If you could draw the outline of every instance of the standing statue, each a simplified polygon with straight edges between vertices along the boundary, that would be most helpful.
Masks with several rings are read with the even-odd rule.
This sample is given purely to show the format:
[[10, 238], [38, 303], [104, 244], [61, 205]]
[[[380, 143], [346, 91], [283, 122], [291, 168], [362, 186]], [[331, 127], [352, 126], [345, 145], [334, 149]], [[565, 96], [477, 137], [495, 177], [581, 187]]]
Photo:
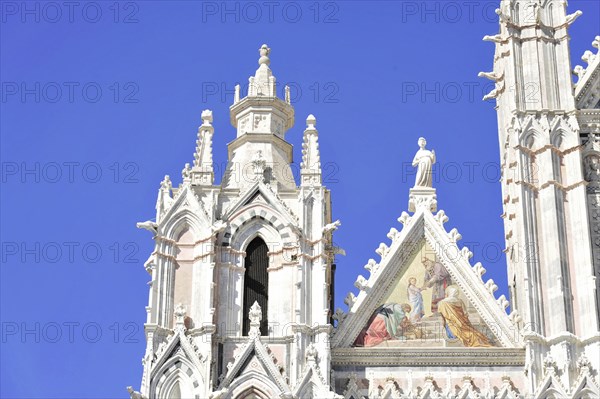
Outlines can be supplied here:
[[425, 148], [426, 144], [425, 138], [419, 137], [418, 144], [420, 148], [415, 155], [412, 164], [413, 167], [417, 167], [416, 179], [414, 188], [423, 187], [432, 188], [432, 169], [433, 165], [436, 161], [435, 152], [434, 150], [428, 150]]
[[438, 303], [445, 298], [446, 292], [445, 293], [447, 287], [452, 284], [451, 276], [443, 265], [439, 262], [426, 258], [422, 262], [425, 269], [424, 279], [424, 283], [421, 290], [425, 290], [432, 287], [431, 313], [438, 313]]

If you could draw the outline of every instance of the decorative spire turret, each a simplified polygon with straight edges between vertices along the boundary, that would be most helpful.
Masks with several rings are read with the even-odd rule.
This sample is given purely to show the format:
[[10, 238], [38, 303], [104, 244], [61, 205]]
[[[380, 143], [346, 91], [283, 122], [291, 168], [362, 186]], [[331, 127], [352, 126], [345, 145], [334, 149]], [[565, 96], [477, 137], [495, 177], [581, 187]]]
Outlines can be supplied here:
[[249, 80], [248, 96], [259, 96], [276, 97], [276, 92], [275, 79], [270, 68], [269, 69], [270, 61], [269, 55], [270, 53], [270, 48], [264, 43], [259, 50], [260, 57], [258, 62], [259, 66], [254, 77], [250, 77]]
[[198, 135], [196, 151], [194, 155], [194, 162], [191, 171], [190, 176], [192, 184], [196, 185], [209, 186], [213, 184], [214, 180], [212, 145], [212, 138], [214, 133], [214, 129], [212, 125], [213, 118], [211, 110], [203, 110], [201, 116], [203, 123], [198, 129]]
[[319, 148], [318, 139], [318, 132], [316, 128], [316, 118], [311, 114], [306, 118], [307, 127], [304, 132], [302, 148], [301, 177], [301, 186], [310, 186], [321, 185], [321, 169]]
[[258, 62], [259, 66], [254, 75], [249, 78], [247, 97], [241, 98], [239, 85], [235, 86], [234, 103], [230, 108], [232, 125], [238, 129], [238, 137], [247, 133], [273, 134], [283, 139], [285, 131], [291, 128], [294, 122], [294, 112], [290, 102], [289, 88], [284, 91], [285, 101], [277, 97], [276, 80], [270, 68], [270, 57], [271, 49], [264, 43], [259, 50], [260, 56]]

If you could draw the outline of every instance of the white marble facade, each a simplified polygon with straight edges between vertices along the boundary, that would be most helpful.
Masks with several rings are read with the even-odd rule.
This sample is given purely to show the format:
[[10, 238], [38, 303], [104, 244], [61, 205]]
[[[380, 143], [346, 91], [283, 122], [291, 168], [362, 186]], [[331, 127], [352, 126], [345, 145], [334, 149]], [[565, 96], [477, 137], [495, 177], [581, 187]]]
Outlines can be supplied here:
[[[430, 173], [436, 154], [422, 139], [415, 148], [416, 183], [407, 196], [408, 213], [403, 212], [376, 251], [377, 258], [366, 261], [367, 277], [360, 275], [345, 301], [348, 310], [332, 309], [334, 257], [340, 250], [333, 245], [332, 236], [341, 223], [332, 220], [330, 192], [322, 183], [317, 119], [309, 114], [303, 136], [300, 181], [296, 182], [291, 169], [292, 147], [284, 135], [294, 124], [294, 110], [288, 97], [276, 97], [276, 80], [270, 68], [270, 49], [264, 44], [260, 49], [259, 66], [244, 94], [237, 86], [229, 117], [238, 135], [228, 146], [228, 165], [220, 185], [215, 185], [212, 154], [213, 112], [203, 110], [194, 160], [183, 168], [181, 182], [176, 188], [167, 175], [159, 187], [155, 220], [137, 224], [153, 233], [155, 248], [145, 264], [151, 278], [145, 330], [147, 341], [140, 392], [128, 387], [132, 399], [208, 398], [598, 398], [600, 361], [599, 297], [600, 249], [600, 61], [597, 38], [582, 58], [588, 66], [570, 67], [567, 29], [580, 13], [567, 14], [564, 0], [500, 0], [498, 34], [483, 38], [496, 46], [492, 72], [479, 74], [496, 82], [496, 87], [487, 97], [497, 101], [510, 298], [495, 295], [496, 283], [484, 278], [485, 264], [471, 264], [472, 251], [460, 245], [460, 231], [444, 227], [449, 218], [438, 204]], [[246, 248], [258, 236], [267, 244], [268, 306], [244, 304]], [[263, 321], [268, 319], [268, 332], [260, 329]], [[532, 84], [540, 90], [527, 91]]]

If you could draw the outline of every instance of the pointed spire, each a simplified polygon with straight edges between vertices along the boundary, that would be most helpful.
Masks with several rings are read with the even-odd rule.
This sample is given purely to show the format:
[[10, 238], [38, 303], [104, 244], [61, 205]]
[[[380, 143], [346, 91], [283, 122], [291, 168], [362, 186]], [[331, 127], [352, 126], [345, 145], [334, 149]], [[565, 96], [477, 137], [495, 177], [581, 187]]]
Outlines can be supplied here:
[[161, 182], [156, 204], [156, 219], [157, 223], [160, 222], [162, 215], [169, 209], [173, 202], [172, 191], [172, 183], [170, 179], [169, 175], [165, 175], [163, 181]]
[[264, 43], [259, 50], [260, 57], [258, 63], [259, 63], [259, 67], [256, 72], [254, 77], [250, 77], [249, 82], [248, 96], [251, 97], [257, 96], [276, 97], [276, 92], [275, 79], [269, 66], [270, 64], [270, 59], [269, 57], [271, 49]]
[[321, 169], [319, 148], [318, 139], [318, 132], [316, 128], [316, 119], [311, 113], [306, 120], [307, 127], [304, 132], [302, 148], [301, 177], [301, 186], [310, 186], [321, 185]]
[[[289, 88], [284, 88], [282, 100], [277, 95], [276, 80], [269, 66], [271, 49], [264, 43], [259, 50], [260, 57], [258, 61], [259, 66], [254, 75], [249, 78], [247, 96], [243, 96], [240, 85], [235, 85], [233, 104], [230, 108], [230, 122], [237, 130], [237, 138], [249, 133], [274, 135], [285, 140], [285, 132], [294, 125], [294, 110], [291, 104], [291, 96]], [[273, 160], [274, 163], [280, 160]], [[269, 155], [265, 151], [265, 156]]]
[[190, 173], [192, 184], [197, 185], [212, 185], [214, 181], [213, 159], [212, 150], [212, 139], [214, 132], [212, 124], [213, 119], [211, 110], [203, 110], [201, 116], [203, 123], [198, 129], [198, 135], [196, 151], [194, 155], [194, 163]]

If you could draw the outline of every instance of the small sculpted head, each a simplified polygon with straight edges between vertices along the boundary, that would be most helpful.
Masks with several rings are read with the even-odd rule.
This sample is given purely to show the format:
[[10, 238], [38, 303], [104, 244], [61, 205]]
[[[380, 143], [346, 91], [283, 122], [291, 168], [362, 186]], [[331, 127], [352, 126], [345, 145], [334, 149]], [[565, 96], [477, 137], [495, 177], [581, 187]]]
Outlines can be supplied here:
[[424, 149], [427, 143], [425, 138], [424, 137], [420, 137], [418, 140], [418, 144], [421, 149]]

